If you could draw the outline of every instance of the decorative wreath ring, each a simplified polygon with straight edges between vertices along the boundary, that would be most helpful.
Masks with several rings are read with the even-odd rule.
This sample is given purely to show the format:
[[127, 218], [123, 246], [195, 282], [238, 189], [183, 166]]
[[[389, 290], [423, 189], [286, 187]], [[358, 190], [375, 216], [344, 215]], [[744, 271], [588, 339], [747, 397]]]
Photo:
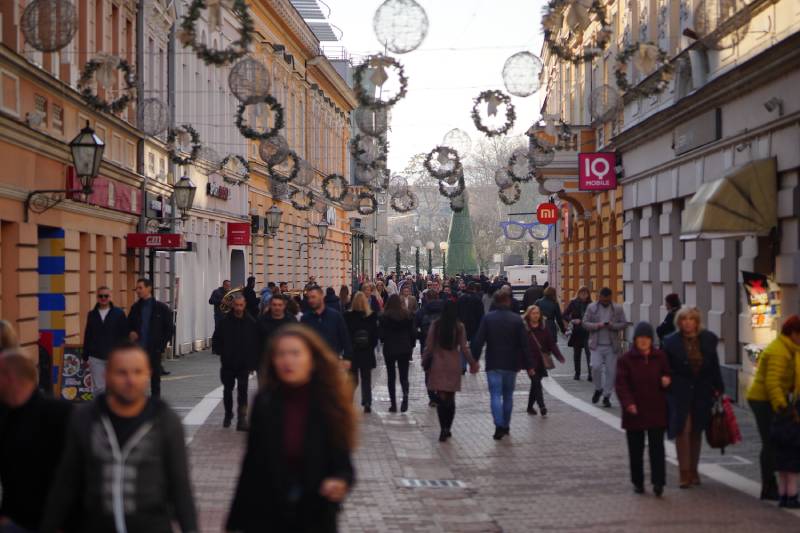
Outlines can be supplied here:
[[[474, 100], [474, 104], [472, 110], [472, 118], [476, 128], [488, 137], [492, 137], [505, 134], [512, 128], [516, 119], [516, 112], [509, 96], [498, 90], [487, 90], [480, 93], [480, 95]], [[478, 108], [482, 103], [487, 102], [491, 98], [499, 99], [500, 103], [506, 106], [506, 123], [501, 127], [497, 129], [492, 129], [488, 128], [484, 125]]]
[[455, 186], [447, 186], [444, 180], [439, 180], [439, 193], [443, 196], [447, 198], [451, 199], [463, 193], [465, 188], [465, 183], [463, 175], [461, 175], [458, 180]]
[[[451, 177], [462, 171], [462, 168], [459, 153], [454, 149], [447, 146], [436, 146], [432, 151], [428, 153], [423, 163], [425, 169], [434, 177], [440, 180], [443, 180]], [[444, 171], [440, 169], [438, 170], [433, 167], [432, 163], [434, 155], [438, 158], [441, 154], [445, 154], [447, 156], [448, 160], [454, 163], [452, 170]]]
[[[503, 188], [498, 191], [498, 195], [501, 201], [506, 205], [512, 205], [519, 201], [521, 196], [521, 189], [519, 183], [515, 182], [513, 184], [507, 187]], [[509, 192], [513, 189], [513, 196], [509, 196]]]
[[220, 170], [224, 170], [225, 166], [232, 160], [238, 161], [242, 166], [244, 170], [244, 175], [239, 179], [232, 179], [223, 174], [223, 180], [229, 183], [238, 185], [249, 180], [251, 167], [248, 160], [242, 156], [237, 154], [229, 154], [220, 162]]
[[631, 86], [628, 80], [627, 73], [627, 63], [632, 56], [639, 51], [641, 44], [658, 46], [651, 42], [646, 43], [637, 43], [629, 45], [623, 50], [616, 55], [615, 75], [617, 87], [623, 92], [637, 98], [645, 98], [662, 93], [668, 86], [674, 72], [674, 67], [669, 61], [669, 57], [667, 52], [659, 48], [657, 60], [661, 66], [657, 70], [659, 78], [656, 82], [651, 84]]
[[[365, 216], [370, 215], [376, 212], [378, 208], [378, 202], [376, 197], [374, 193], [370, 191], [363, 191], [358, 194], [358, 205], [357, 210], [360, 214]], [[369, 206], [362, 205], [363, 200], [367, 200], [370, 202]]]
[[529, 170], [525, 176], [519, 176], [514, 172], [514, 168], [518, 159], [519, 154], [515, 152], [511, 156], [508, 162], [507, 174], [515, 182], [530, 182], [536, 175], [536, 170], [534, 158], [526, 154], [527, 160], [528, 158]]
[[[331, 201], [341, 202], [347, 194], [349, 185], [346, 178], [338, 174], [330, 174], [323, 179], [322, 184], [322, 191], [325, 198]], [[334, 181], [338, 181], [341, 189], [341, 193], [337, 195], [331, 194], [330, 187]]]
[[[292, 181], [298, 176], [300, 169], [300, 157], [291, 149], [287, 154], [286, 159], [280, 162], [267, 162], [267, 170], [270, 178], [282, 183], [287, 183]], [[276, 167], [291, 159], [291, 169], [286, 177], [277, 172]]]
[[[202, 147], [199, 134], [191, 125], [185, 124], [173, 129], [169, 129], [167, 137], [168, 154], [172, 163], [183, 166], [188, 165], [196, 160]], [[184, 157], [180, 156], [176, 144], [178, 133], [181, 129], [191, 136], [191, 151], [188, 157]]]
[[236, 18], [240, 21], [239, 39], [232, 42], [230, 46], [222, 50], [217, 50], [210, 48], [205, 44], [198, 41], [195, 25], [201, 15], [201, 11], [207, 7], [206, 0], [193, 0], [187, 13], [182, 20], [179, 38], [184, 47], [190, 47], [205, 64], [210, 65], [223, 66], [231, 63], [244, 56], [252, 42], [255, 28], [254, 23], [245, 0], [234, 0], [231, 9]]
[[[353, 73], [353, 82], [356, 96], [361, 106], [376, 108], [387, 108], [392, 106], [407, 95], [407, 91], [408, 79], [405, 74], [404, 68], [400, 62], [393, 58], [380, 54], [371, 57], [356, 68]], [[378, 99], [367, 93], [362, 84], [364, 76], [368, 69], [372, 68], [373, 62], [378, 62], [383, 66], [393, 67], [397, 70], [400, 86], [399, 90], [396, 95], [385, 101]]]
[[[289, 199], [293, 208], [299, 211], [307, 211], [311, 209], [314, 203], [314, 199], [313, 192], [309, 191], [303, 191], [299, 189], [293, 189], [289, 194]], [[302, 194], [305, 201], [305, 203], [300, 203], [295, 200], [295, 198], [298, 194]]]
[[93, 77], [98, 69], [104, 65], [105, 60], [101, 58], [95, 58], [88, 61], [85, 65], [78, 83], [78, 87], [81, 88], [81, 94], [88, 106], [95, 110], [115, 114], [124, 110], [133, 98], [135, 92], [137, 81], [136, 75], [132, 66], [124, 59], [118, 57], [118, 63], [116, 69], [122, 71], [125, 85], [123, 94], [118, 98], [110, 102], [100, 98], [94, 93], [90, 85]]
[[371, 163], [365, 163], [360, 159], [366, 152], [360, 145], [361, 141], [366, 137], [359, 133], [354, 136], [350, 142], [350, 152], [357, 166], [363, 169], [370, 169], [377, 170], [385, 168], [387, 162], [388, 144], [384, 136], [370, 136], [365, 138], [376, 139], [377, 145], [380, 155], [374, 159]]
[[596, 15], [600, 23], [601, 29], [598, 33], [595, 45], [592, 49], [583, 48], [579, 53], [573, 52], [570, 47], [556, 41], [558, 30], [547, 23], [556, 20], [560, 20], [560, 14], [570, 0], [550, 0], [544, 10], [542, 18], [542, 27], [545, 41], [550, 51], [563, 61], [571, 62], [575, 64], [592, 60], [600, 56], [610, 43], [613, 34], [607, 16], [606, 8], [601, 0], [593, 0], [588, 12]]
[[[264, 140], [275, 136], [285, 126], [284, 117], [284, 110], [282, 105], [271, 95], [265, 95], [252, 98], [246, 103], [240, 103], [237, 111], [235, 124], [243, 137], [254, 140]], [[262, 132], [260, 132], [244, 124], [244, 111], [248, 105], [260, 104], [261, 103], [267, 104], [275, 115], [275, 120], [274, 127], [269, 128]]]
[[[399, 196], [392, 196], [390, 200], [390, 205], [397, 213], [407, 213], [417, 208], [418, 206], [418, 198], [413, 192], [409, 191]], [[400, 200], [404, 200], [401, 203]]]

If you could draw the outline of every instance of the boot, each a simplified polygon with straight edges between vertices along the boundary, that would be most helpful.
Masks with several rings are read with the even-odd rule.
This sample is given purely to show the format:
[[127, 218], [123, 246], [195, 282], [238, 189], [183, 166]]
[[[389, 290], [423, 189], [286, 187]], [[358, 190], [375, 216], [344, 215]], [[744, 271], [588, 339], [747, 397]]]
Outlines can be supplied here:
[[405, 393], [401, 403], [401, 409], [400, 407], [401, 412], [407, 412], [408, 408], [408, 397]]
[[773, 478], [762, 483], [762, 488], [760, 498], [762, 500], [774, 501], [778, 501], [779, 499], [777, 484], [773, 476]]
[[233, 414], [230, 412], [226, 412], [224, 416], [223, 425], [224, 428], [230, 428], [233, 417]]
[[243, 407], [239, 407], [237, 415], [237, 421], [236, 430], [239, 431], [245, 432], [249, 430], [249, 426], [247, 420], [247, 407], [245, 406]]
[[685, 489], [690, 488], [691, 484], [691, 472], [687, 470], [680, 470], [680, 477], [679, 486], [681, 489]]

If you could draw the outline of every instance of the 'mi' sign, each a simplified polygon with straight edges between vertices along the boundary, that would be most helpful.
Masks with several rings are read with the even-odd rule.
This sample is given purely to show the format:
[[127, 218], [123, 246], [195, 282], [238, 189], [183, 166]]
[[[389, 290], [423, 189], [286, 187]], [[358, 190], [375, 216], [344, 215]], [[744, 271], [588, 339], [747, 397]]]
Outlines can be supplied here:
[[615, 189], [617, 185], [616, 174], [616, 155], [612, 152], [599, 152], [595, 153], [580, 153], [578, 157], [579, 171], [579, 189], [583, 191], [602, 191]]

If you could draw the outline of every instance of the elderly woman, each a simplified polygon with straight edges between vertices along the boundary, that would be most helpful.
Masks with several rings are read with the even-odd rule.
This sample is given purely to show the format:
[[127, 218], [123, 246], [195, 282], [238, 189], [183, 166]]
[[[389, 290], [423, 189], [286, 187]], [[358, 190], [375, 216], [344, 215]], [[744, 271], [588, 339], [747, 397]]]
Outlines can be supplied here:
[[702, 433], [708, 427], [715, 398], [724, 392], [724, 388], [717, 351], [718, 337], [713, 333], [702, 328], [700, 311], [694, 307], [682, 307], [675, 316], [677, 331], [665, 338], [662, 348], [667, 354], [672, 375], [672, 383], [668, 396], [669, 408], [668, 435], [670, 439], [675, 439], [680, 475], [680, 489], [700, 484], [698, 469]]
[[[769, 344], [759, 356], [756, 374], [747, 394], [747, 400], [754, 414], [762, 445], [760, 453], [760, 466], [762, 483], [761, 500], [780, 500], [782, 506], [791, 507], [800, 507], [797, 496], [797, 473], [781, 469], [781, 490], [775, 480], [776, 464], [776, 450], [770, 434], [776, 414], [786, 412], [790, 407], [788, 397], [794, 390], [796, 381], [800, 378], [797, 374], [795, 365], [800, 361], [800, 316], [794, 314], [784, 322], [779, 336]], [[795, 457], [800, 456], [796, 451]]]

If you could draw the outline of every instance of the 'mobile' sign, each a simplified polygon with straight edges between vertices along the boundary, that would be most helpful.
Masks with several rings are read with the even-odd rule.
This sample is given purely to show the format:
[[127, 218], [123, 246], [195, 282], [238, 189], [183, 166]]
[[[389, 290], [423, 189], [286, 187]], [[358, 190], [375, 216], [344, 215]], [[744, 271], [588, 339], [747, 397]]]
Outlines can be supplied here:
[[579, 175], [579, 189], [582, 191], [603, 191], [615, 189], [617, 185], [616, 174], [616, 155], [612, 152], [599, 152], [595, 153], [580, 153], [578, 157]]
[[127, 248], [148, 248], [171, 249], [183, 249], [187, 247], [182, 234], [154, 233], [128, 233], [126, 240]]

